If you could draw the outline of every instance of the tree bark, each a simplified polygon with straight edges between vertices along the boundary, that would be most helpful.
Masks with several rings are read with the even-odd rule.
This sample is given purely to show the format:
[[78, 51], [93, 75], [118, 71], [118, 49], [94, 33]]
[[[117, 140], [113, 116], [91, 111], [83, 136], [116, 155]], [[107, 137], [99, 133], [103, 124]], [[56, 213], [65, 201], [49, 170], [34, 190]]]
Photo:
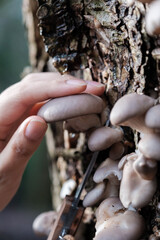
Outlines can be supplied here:
[[[146, 34], [144, 16], [146, 11], [147, 5], [137, 2], [130, 7], [122, 0], [112, 0], [108, 1], [102, 0], [77, 0], [63, 1], [39, 0], [39, 6], [36, 1], [30, 0], [23, 0], [24, 17], [28, 33], [30, 60], [32, 68], [32, 72], [51, 71], [56, 71], [55, 67], [62, 73], [68, 72], [77, 76], [82, 77], [87, 80], [92, 80], [101, 82], [106, 85], [106, 90], [103, 97], [106, 104], [105, 118], [107, 119], [112, 108], [116, 101], [122, 96], [132, 92], [143, 93], [154, 98], [159, 97], [160, 78], [159, 61], [158, 59], [153, 58], [153, 50], [160, 45], [160, 39], [150, 37]], [[60, 188], [66, 180], [72, 178], [79, 184], [90, 158], [90, 154], [87, 149], [85, 134], [71, 134], [67, 131], [63, 129], [63, 123], [55, 123], [50, 126], [46, 135], [49, 157], [49, 171], [52, 187], [52, 194], [53, 208], [57, 210], [61, 201], [60, 196]], [[142, 214], [145, 218], [147, 229], [142, 239], [148, 239], [152, 232], [156, 238], [160, 236], [159, 229], [160, 210], [159, 209], [159, 187], [150, 205], [142, 209]], [[76, 239], [93, 239], [94, 231], [93, 211], [90, 208], [85, 215], [85, 221], [91, 229], [91, 235], [86, 234], [86, 224], [81, 227]], [[129, 128], [124, 128], [126, 143], [128, 147], [128, 153], [134, 151], [136, 144], [137, 146], [138, 136], [136, 132], [132, 132]], [[38, 22], [40, 27], [40, 31], [43, 36], [44, 43], [43, 45], [42, 37], [39, 35]], [[44, 45], [49, 53], [50, 59], [44, 50]], [[92, 181], [87, 184], [91, 187]], [[56, 8], [50, 8], [53, 4]], [[54, 68], [51, 62], [52, 60], [54, 64]], [[37, 17], [35, 15], [38, 9]], [[57, 13], [54, 9], [58, 9]]]

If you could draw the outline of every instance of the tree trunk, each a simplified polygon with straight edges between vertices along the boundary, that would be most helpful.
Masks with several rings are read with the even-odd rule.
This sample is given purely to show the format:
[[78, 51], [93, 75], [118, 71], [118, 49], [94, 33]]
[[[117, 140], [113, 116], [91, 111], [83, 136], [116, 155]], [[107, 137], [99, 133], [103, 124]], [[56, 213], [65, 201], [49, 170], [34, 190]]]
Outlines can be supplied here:
[[[56, 71], [55, 67], [62, 73], [68, 72], [88, 80], [100, 81], [106, 85], [106, 90], [103, 97], [106, 104], [106, 114], [105, 118], [107, 119], [112, 108], [116, 101], [122, 96], [132, 92], [143, 93], [154, 98], [159, 97], [160, 77], [159, 60], [153, 58], [153, 50], [160, 45], [160, 38], [151, 38], [146, 34], [144, 17], [147, 6], [141, 3], [137, 2], [130, 7], [128, 7], [124, 0], [112, 0], [108, 1], [102, 0], [76, 0], [64, 1], [39, 0], [38, 2], [31, 0], [24, 0], [24, 11], [25, 21], [28, 31], [29, 49], [32, 72], [39, 71]], [[46, 136], [49, 155], [49, 169], [52, 187], [52, 194], [53, 208], [58, 209], [60, 202], [60, 190], [63, 184], [66, 180], [72, 178], [79, 184], [91, 156], [86, 147], [86, 141], [85, 134], [71, 134], [63, 130], [63, 123], [55, 123], [50, 126]], [[142, 214], [145, 219], [147, 230], [141, 239], [148, 239], [153, 232], [156, 237], [160, 236], [159, 229], [159, 187], [150, 205], [142, 209]], [[92, 228], [90, 236], [86, 232], [86, 224], [81, 227], [80, 235], [75, 239], [93, 239], [94, 233], [94, 220], [92, 219], [93, 213], [91, 209], [87, 209], [85, 223]], [[128, 153], [134, 151], [136, 144], [137, 146], [138, 136], [136, 132], [132, 132], [129, 128], [124, 128], [126, 143], [128, 147]], [[44, 45], [37, 26], [39, 21], [40, 31], [50, 57], [49, 59], [44, 50]], [[92, 180], [89, 181], [89, 188], [92, 184]], [[39, 20], [36, 17], [36, 11]]]

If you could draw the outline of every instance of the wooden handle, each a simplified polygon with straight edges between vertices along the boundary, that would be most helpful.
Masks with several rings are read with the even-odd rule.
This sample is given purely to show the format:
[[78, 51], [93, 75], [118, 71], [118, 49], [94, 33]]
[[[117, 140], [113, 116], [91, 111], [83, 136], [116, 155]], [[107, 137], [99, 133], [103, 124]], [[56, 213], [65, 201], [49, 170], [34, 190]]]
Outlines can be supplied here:
[[[59, 235], [60, 237], [63, 228], [64, 228], [67, 221], [67, 220], [70, 221], [70, 219], [69, 219], [71, 211], [73, 211], [72, 205], [73, 199], [72, 197], [68, 196], [67, 195], [63, 202], [57, 218], [55, 223], [51, 231], [47, 240], [59, 240]], [[71, 228], [70, 226], [69, 232], [66, 233], [74, 236], [80, 222], [84, 212], [84, 209], [81, 205], [79, 208], [79, 205], [76, 209], [76, 213], [74, 218], [72, 221]]]

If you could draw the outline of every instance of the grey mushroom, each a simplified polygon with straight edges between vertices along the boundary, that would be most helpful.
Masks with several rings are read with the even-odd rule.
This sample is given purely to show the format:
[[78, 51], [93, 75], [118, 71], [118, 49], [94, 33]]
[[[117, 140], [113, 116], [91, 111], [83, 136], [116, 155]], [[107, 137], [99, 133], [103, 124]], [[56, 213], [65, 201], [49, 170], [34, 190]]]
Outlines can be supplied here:
[[111, 122], [113, 125], [117, 125], [128, 126], [141, 132], [152, 132], [152, 130], [145, 126], [144, 117], [144, 115], [149, 108], [153, 106], [156, 102], [153, 98], [149, 97], [149, 96], [134, 93], [126, 95], [118, 100], [114, 106], [111, 112], [110, 117]]
[[135, 170], [133, 166], [133, 165], [137, 158], [137, 154], [132, 153], [130, 159], [130, 155], [127, 155], [127, 157], [124, 161], [124, 157], [122, 160], [123, 164], [120, 162], [119, 166], [121, 166], [121, 171], [123, 167], [123, 171], [122, 180], [120, 186], [120, 199], [125, 208], [131, 207], [136, 208], [140, 208], [146, 206], [151, 200], [156, 190], [157, 185], [155, 176], [153, 179], [149, 180], [143, 179]]
[[94, 188], [89, 192], [86, 195], [83, 201], [83, 206], [86, 207], [92, 206], [99, 202], [102, 198], [104, 194], [105, 188], [105, 186], [106, 188], [105, 183], [101, 182], [103, 183], [100, 183]]
[[122, 130], [118, 129], [114, 129], [106, 126], [99, 128], [93, 131], [90, 135], [88, 139], [88, 146], [91, 151], [99, 151], [104, 150], [108, 148], [115, 143], [121, 141], [123, 138], [123, 134]]
[[86, 115], [70, 119], [66, 120], [64, 124], [64, 128], [70, 132], [74, 133], [85, 132], [90, 129], [93, 128], [97, 128], [101, 126], [102, 126], [101, 121], [98, 115], [96, 114], [89, 114], [91, 115]]
[[118, 142], [114, 144], [113, 144], [110, 149], [109, 154], [109, 158], [113, 160], [117, 160], [121, 158], [125, 151], [125, 147], [123, 143], [122, 142]]
[[115, 161], [109, 158], [107, 158], [98, 168], [95, 173], [93, 177], [94, 182], [98, 183], [102, 182], [106, 179], [108, 179], [111, 183], [115, 185], [119, 185], [119, 183], [122, 177], [122, 173], [118, 168], [118, 161]]
[[58, 216], [58, 213], [54, 211], [48, 211], [50, 212], [45, 212], [36, 217], [36, 219], [34, 221], [32, 226], [33, 230], [34, 231], [36, 235], [43, 236], [48, 236]]
[[104, 107], [103, 100], [99, 97], [94, 95], [88, 94], [79, 94], [77, 95], [67, 96], [53, 99], [49, 101], [41, 107], [38, 113], [38, 115], [42, 117], [47, 122], [62, 121], [68, 119], [69, 119], [80, 116], [91, 114], [100, 114], [102, 111]]
[[155, 176], [157, 172], [157, 162], [151, 159], [148, 159], [143, 156], [145, 155], [139, 154], [138, 158], [137, 158], [133, 164], [133, 167], [138, 174], [144, 179], [149, 180], [153, 180], [151, 179], [155, 178]]
[[147, 127], [154, 129], [155, 132], [160, 132], [160, 104], [157, 105], [152, 107], [146, 112], [145, 119], [145, 123]]
[[154, 160], [160, 161], [160, 135], [155, 133], [153, 134], [143, 134], [142, 138], [139, 142], [138, 147], [141, 153], [147, 158]]

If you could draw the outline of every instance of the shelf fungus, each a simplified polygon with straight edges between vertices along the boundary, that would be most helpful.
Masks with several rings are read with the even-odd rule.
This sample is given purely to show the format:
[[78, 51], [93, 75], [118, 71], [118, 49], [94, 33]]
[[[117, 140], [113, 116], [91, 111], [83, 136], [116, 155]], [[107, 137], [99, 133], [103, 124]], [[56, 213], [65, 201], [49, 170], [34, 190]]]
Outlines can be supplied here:
[[96, 216], [97, 220], [96, 225], [96, 234], [94, 240], [109, 240], [113, 239], [116, 240], [138, 240], [144, 232], [145, 226], [143, 218], [137, 213], [139, 212], [129, 210], [125, 210], [122, 204], [119, 199], [120, 198], [109, 198], [105, 200], [104, 200], [97, 209], [96, 212]]
[[151, 200], [156, 190], [157, 185], [156, 180], [155, 174], [153, 174], [153, 178], [145, 179], [137, 172], [133, 166], [135, 161], [137, 160], [138, 156], [136, 153], [132, 153], [128, 155], [122, 158], [123, 159], [119, 162], [119, 166], [120, 170], [123, 170], [122, 179], [120, 187], [120, 199], [125, 208], [133, 207], [138, 209], [143, 207], [147, 205]]

